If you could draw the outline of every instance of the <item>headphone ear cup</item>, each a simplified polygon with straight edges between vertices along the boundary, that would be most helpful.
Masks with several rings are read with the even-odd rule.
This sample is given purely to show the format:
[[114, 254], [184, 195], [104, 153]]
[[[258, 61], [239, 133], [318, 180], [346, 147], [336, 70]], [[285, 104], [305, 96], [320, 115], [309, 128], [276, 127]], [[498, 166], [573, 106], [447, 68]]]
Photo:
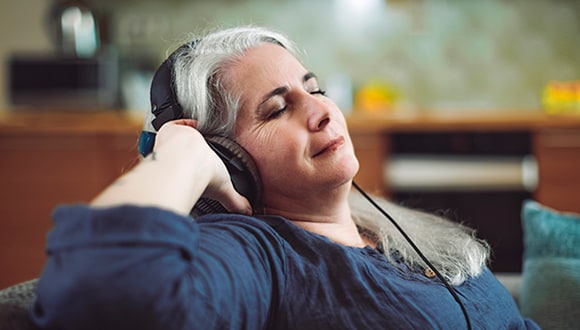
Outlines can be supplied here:
[[[230, 175], [234, 188], [242, 195], [248, 199], [255, 213], [261, 213], [263, 208], [262, 199], [262, 182], [257, 167], [249, 153], [241, 146], [234, 141], [228, 138], [220, 136], [205, 137], [208, 144], [216, 153], [224, 163]], [[201, 197], [194, 207], [192, 214], [197, 216], [209, 213], [224, 213], [228, 211], [217, 201]]]

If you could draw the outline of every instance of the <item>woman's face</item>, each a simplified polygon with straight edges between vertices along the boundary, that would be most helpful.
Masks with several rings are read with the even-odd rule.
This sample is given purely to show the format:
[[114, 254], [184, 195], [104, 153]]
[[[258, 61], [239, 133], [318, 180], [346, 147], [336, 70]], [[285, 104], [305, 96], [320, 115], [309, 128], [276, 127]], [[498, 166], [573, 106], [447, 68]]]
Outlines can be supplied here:
[[264, 202], [266, 206], [275, 208], [285, 202], [305, 200], [314, 194], [327, 194], [333, 189], [345, 188], [358, 170], [358, 164], [342, 113], [335, 103], [323, 94], [319, 86], [315, 75], [305, 69], [297, 59], [282, 47], [272, 44], [265, 44], [247, 52], [241, 60], [229, 68], [227, 75], [229, 83], [237, 95], [241, 95], [241, 106], [235, 128], [234, 137], [253, 157], [262, 177], [264, 192]]

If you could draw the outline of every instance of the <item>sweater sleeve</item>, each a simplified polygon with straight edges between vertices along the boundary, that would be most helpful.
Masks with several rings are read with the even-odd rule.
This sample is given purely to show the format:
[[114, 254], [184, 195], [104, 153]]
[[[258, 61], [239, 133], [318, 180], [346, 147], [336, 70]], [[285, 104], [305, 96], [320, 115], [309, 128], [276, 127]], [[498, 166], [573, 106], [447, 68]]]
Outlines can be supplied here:
[[248, 217], [229, 215], [199, 223], [189, 218], [159, 209], [128, 206], [100, 209], [79, 205], [58, 208], [53, 215], [54, 227], [48, 236], [47, 249], [48, 259], [38, 284], [37, 298], [31, 310], [33, 321], [42, 328], [75, 329], [193, 329], [241, 328], [256, 329], [266, 327], [272, 303], [283, 273], [280, 245], [275, 234], [268, 225]]

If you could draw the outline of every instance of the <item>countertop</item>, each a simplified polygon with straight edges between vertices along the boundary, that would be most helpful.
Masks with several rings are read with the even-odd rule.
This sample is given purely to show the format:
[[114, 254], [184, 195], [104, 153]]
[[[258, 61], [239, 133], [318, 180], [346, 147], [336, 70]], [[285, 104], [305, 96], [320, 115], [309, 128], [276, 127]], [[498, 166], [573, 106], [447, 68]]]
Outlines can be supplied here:
[[[355, 112], [346, 116], [349, 128], [352, 132], [361, 133], [438, 130], [529, 130], [551, 128], [580, 128], [580, 113], [549, 115], [540, 111], [524, 110], [494, 110], [492, 111], [429, 111], [413, 112], [405, 111], [374, 114], [359, 113]], [[114, 110], [115, 111], [6, 111], [0, 112], [0, 132], [73, 132], [77, 133], [84, 132], [140, 132], [143, 126], [144, 114], [135, 112]]]

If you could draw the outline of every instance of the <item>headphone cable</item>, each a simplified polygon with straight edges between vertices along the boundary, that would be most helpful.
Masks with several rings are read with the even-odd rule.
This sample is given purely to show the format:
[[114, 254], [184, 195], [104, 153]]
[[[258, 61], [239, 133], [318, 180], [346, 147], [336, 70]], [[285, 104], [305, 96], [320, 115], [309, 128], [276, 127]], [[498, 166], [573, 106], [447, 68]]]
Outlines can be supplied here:
[[421, 251], [412, 240], [393, 218], [382, 208], [365, 192], [362, 189], [356, 182], [352, 181], [353, 186], [371, 203], [374, 207], [390, 221], [403, 236], [419, 256], [425, 263], [436, 275], [439, 279], [444, 285], [453, 297], [460, 307], [465, 319], [467, 325], [467, 329], [470, 330], [472, 329], [470, 320], [466, 309], [464, 305], [457, 294], [455, 290], [442, 275], [432, 264], [424, 255]]

